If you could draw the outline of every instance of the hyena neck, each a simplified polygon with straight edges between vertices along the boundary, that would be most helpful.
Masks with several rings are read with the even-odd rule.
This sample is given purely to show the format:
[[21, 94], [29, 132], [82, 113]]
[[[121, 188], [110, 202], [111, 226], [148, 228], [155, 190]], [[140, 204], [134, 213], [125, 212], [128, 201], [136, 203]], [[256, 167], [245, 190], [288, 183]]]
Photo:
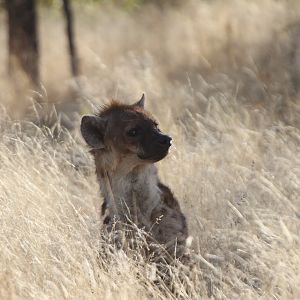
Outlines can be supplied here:
[[[109, 189], [111, 189], [119, 218], [121, 220], [125, 222], [132, 221], [142, 226], [150, 227], [150, 217], [152, 210], [161, 203], [161, 192], [158, 186], [159, 180], [156, 166], [153, 164], [148, 164], [140, 165], [136, 164], [136, 158], [126, 157], [126, 160], [121, 158], [118, 159], [118, 163], [112, 163], [104, 165], [96, 162], [96, 170], [101, 192], [110, 214], [111, 214], [110, 192]], [[107, 186], [106, 175], [108, 175], [109, 183], [110, 186]]]

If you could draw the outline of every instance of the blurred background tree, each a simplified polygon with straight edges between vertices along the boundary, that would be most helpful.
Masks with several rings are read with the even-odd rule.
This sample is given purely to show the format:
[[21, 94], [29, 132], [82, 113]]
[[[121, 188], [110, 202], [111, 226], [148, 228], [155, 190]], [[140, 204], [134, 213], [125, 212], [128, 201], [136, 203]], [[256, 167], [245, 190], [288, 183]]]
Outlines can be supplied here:
[[[37, 88], [40, 82], [39, 61], [39, 47], [37, 4], [63, 9], [66, 26], [66, 34], [68, 41], [68, 48], [70, 60], [71, 72], [73, 77], [79, 76], [79, 64], [76, 44], [75, 43], [72, 7], [70, 0], [41, 0], [37, 2], [36, 0], [4, 0], [4, 4], [7, 14], [8, 36], [8, 72], [11, 78], [17, 83], [16, 74], [21, 72], [32, 87]], [[150, 3], [162, 8], [167, 5], [177, 5], [182, 2], [178, 0], [89, 0], [85, 1], [75, 0], [73, 2], [85, 4], [110, 4], [120, 6], [126, 9], [133, 9], [145, 4]]]
[[79, 65], [77, 52], [77, 48], [75, 44], [74, 36], [73, 15], [71, 4], [69, 0], [62, 0], [65, 19], [66, 25], [66, 33], [68, 41], [69, 49], [69, 53], [71, 69], [71, 74], [72, 72], [73, 77], [77, 77], [79, 74]]
[[37, 29], [37, 21], [36, 0], [5, 0], [5, 7], [7, 12], [8, 34], [8, 73], [13, 77], [19, 69], [24, 73], [31, 83], [36, 87], [39, 83], [39, 45]]
[[[40, 83], [39, 60], [39, 47], [38, 24], [37, 4], [35, 0], [5, 0], [4, 4], [7, 13], [8, 43], [8, 73], [15, 83], [18, 83], [17, 75], [21, 70], [22, 77], [26, 79], [31, 87], [37, 88]], [[68, 45], [70, 61], [71, 71], [73, 78], [79, 75], [79, 66], [76, 47], [74, 38], [73, 17], [72, 8], [69, 0], [61, 0], [59, 1], [47, 0], [41, 2], [46, 5], [57, 6], [61, 5], [64, 13], [66, 28], [66, 34], [68, 41]]]

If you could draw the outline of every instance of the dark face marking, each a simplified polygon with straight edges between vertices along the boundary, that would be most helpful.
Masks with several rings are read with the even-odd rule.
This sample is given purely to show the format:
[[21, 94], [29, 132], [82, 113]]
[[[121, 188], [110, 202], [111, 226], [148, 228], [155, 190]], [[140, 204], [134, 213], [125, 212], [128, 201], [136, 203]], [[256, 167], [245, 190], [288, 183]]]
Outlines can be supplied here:
[[126, 105], [116, 102], [112, 102], [111, 105], [104, 107], [102, 111], [96, 115], [91, 115], [83, 116], [81, 123], [81, 131], [84, 139], [93, 151], [102, 151], [113, 150], [123, 156], [130, 154], [135, 154], [141, 161], [148, 162], [156, 162], [164, 158], [168, 153], [172, 139], [168, 135], [164, 134], [159, 130], [157, 122], [153, 118], [148, 112], [144, 110], [144, 95], [140, 101], [132, 105]]
[[168, 153], [169, 147], [170, 149], [172, 138], [161, 132], [156, 121], [151, 117], [142, 111], [127, 111], [114, 115], [114, 120], [108, 126], [108, 132], [107, 137], [115, 148], [120, 152], [125, 154], [128, 153], [135, 153], [142, 161], [156, 162], [164, 158]]

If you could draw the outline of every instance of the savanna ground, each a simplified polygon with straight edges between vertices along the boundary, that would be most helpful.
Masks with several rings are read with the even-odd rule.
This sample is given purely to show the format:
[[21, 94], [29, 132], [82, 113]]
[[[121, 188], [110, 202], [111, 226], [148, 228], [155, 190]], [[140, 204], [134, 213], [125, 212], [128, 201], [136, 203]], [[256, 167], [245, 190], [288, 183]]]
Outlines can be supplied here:
[[[2, 105], [0, 119], [0, 299], [195, 299], [213, 297], [220, 299], [300, 299], [300, 108], [298, 91], [300, 80], [300, 7], [297, 1], [266, 1], [191, 1], [184, 5], [161, 10], [148, 6], [139, 10], [126, 11], [111, 7], [90, 5], [75, 8], [77, 40], [83, 69], [80, 90], [76, 91], [74, 82], [70, 80], [61, 14], [58, 10], [40, 9], [41, 60], [43, 87], [39, 93], [30, 91], [21, 95], [17, 94], [5, 76], [6, 56], [5, 46], [0, 48], [0, 100]], [[78, 130], [81, 115], [93, 111], [110, 97], [130, 102], [136, 101], [144, 90], [147, 95], [147, 107], [160, 120], [161, 128], [173, 137], [174, 145], [168, 158], [158, 164], [161, 177], [174, 191], [187, 217], [191, 234], [194, 238], [193, 247], [200, 259], [189, 273], [179, 264], [170, 268], [172, 291], [168, 290], [162, 277], [155, 273], [155, 267], [136, 253], [115, 250], [101, 239], [99, 231], [101, 224], [99, 209], [101, 201], [91, 159]], [[0, 26], [0, 45], [5, 45], [5, 27]], [[3, 12], [0, 24], [4, 24]]]

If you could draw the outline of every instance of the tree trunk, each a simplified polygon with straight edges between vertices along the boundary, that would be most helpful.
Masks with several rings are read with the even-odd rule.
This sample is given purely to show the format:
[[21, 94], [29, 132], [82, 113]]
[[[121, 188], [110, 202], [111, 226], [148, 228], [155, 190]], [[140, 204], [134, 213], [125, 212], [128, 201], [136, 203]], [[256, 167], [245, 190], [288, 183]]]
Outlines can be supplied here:
[[74, 36], [73, 19], [73, 15], [71, 5], [69, 0], [63, 0], [63, 6], [66, 23], [66, 32], [68, 40], [69, 52], [71, 68], [72, 75], [76, 78], [79, 74], [79, 66], [77, 54], [77, 50], [75, 45]]
[[20, 69], [34, 86], [38, 86], [39, 82], [39, 54], [37, 30], [37, 17], [35, 0], [5, 0], [5, 4], [8, 18], [8, 43], [9, 49], [8, 70], [10, 75], [14, 75]]

